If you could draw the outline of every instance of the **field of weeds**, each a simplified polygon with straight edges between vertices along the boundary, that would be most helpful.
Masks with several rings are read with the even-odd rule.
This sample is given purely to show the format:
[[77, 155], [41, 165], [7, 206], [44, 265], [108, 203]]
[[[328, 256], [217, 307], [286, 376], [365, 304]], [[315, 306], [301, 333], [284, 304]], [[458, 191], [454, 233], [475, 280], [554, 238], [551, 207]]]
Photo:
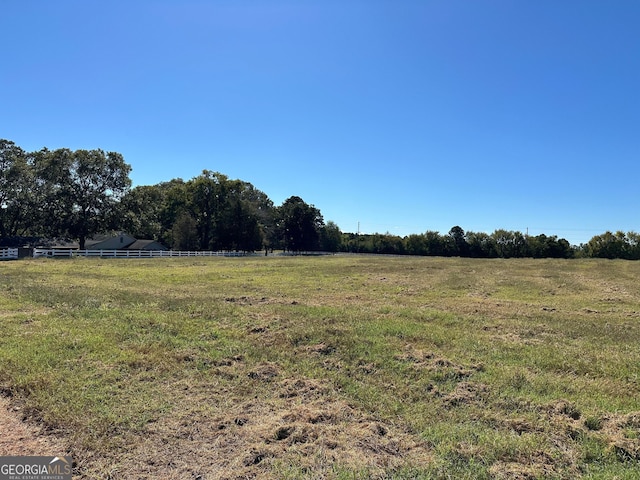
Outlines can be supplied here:
[[482, 478], [511, 479], [558, 478], [637, 478], [640, 460], [640, 262], [577, 260], [486, 260], [402, 257], [336, 256], [327, 257], [118, 260], [111, 259], [25, 260], [0, 264], [0, 390], [25, 421], [39, 424], [69, 450], [76, 462], [74, 478], [257, 479]]

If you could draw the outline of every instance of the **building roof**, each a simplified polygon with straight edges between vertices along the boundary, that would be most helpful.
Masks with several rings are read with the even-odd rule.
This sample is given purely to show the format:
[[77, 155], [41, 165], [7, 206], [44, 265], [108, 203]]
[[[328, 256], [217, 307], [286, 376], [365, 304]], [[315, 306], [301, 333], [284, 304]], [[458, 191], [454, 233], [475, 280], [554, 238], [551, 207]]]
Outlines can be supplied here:
[[154, 240], [137, 240], [130, 245], [125, 249], [132, 250], [168, 250], [165, 246]]
[[[165, 246], [155, 240], [141, 239], [137, 239], [125, 233], [120, 233], [116, 235], [106, 235], [104, 234], [96, 235], [91, 238], [86, 240], [85, 244], [85, 248], [89, 250], [121, 250], [125, 249], [132, 250], [168, 250]], [[50, 248], [79, 249], [78, 243], [74, 241], [68, 241], [57, 239], [49, 243]]]

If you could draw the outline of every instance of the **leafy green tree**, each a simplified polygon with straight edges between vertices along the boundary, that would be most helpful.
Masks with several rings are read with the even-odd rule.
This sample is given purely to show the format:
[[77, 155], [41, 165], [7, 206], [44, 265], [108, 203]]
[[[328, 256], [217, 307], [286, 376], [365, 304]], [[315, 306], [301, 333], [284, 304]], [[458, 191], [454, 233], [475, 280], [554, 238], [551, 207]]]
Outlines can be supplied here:
[[631, 231], [626, 233], [627, 244], [628, 258], [632, 260], [636, 260], [640, 259], [640, 234], [633, 231]]
[[328, 221], [320, 230], [320, 248], [325, 251], [330, 252], [336, 252], [340, 251], [342, 242], [342, 233], [336, 223], [332, 221]]
[[262, 243], [269, 247], [269, 239], [272, 238], [275, 228], [275, 208], [273, 203], [265, 193], [255, 188], [251, 183], [239, 181], [240, 186], [239, 197], [245, 207], [257, 223], [257, 227], [260, 233]]
[[273, 221], [273, 206], [267, 196], [248, 183], [238, 180], [231, 180], [223, 174], [206, 170], [201, 175], [185, 183], [188, 210], [196, 221], [200, 243], [200, 248], [216, 250], [220, 249], [253, 251], [262, 248], [264, 232]]
[[404, 248], [407, 254], [412, 255], [427, 255], [427, 247], [424, 235], [416, 234], [412, 234], [407, 236], [404, 240], [405, 246]]
[[356, 251], [359, 253], [377, 253], [375, 242], [374, 243], [375, 236], [370, 234], [358, 234], [356, 238], [358, 250]]
[[528, 255], [534, 258], [571, 258], [573, 255], [573, 250], [568, 241], [564, 239], [560, 239], [556, 236], [548, 236], [544, 234], [539, 234], [541, 235], [527, 237], [528, 251]]
[[361, 253], [392, 254], [401, 255], [406, 253], [405, 246], [405, 239], [387, 232], [384, 234], [377, 233], [360, 235], [358, 239], [359, 245], [359, 250]]
[[294, 196], [287, 198], [278, 209], [278, 222], [277, 227], [283, 241], [284, 248], [295, 252], [316, 250], [319, 246], [319, 233], [324, 223], [322, 216], [319, 210], [312, 205], [307, 204], [299, 196]]
[[67, 149], [60, 149], [54, 152], [45, 148], [31, 154], [34, 176], [34, 183], [31, 190], [31, 200], [40, 207], [33, 217], [33, 222], [39, 235], [51, 238], [67, 235], [65, 219], [70, 210], [65, 188], [68, 183], [68, 169], [70, 164], [72, 152]]
[[497, 256], [495, 240], [489, 235], [483, 232], [466, 232], [466, 239], [468, 246], [468, 256], [476, 258], [493, 258]]
[[152, 186], [135, 187], [122, 200], [122, 209], [127, 231], [135, 235], [156, 239], [177, 249], [175, 224], [183, 225], [185, 213], [195, 222], [197, 245], [189, 248], [209, 250], [219, 249], [253, 251], [263, 247], [265, 234], [274, 224], [274, 205], [267, 196], [249, 183], [238, 180], [231, 180], [221, 173], [204, 170], [202, 174], [186, 182], [179, 178]]
[[563, 238], [557, 239], [557, 246], [554, 251], [558, 251], [557, 258], [565, 258], [567, 259], [575, 257], [575, 249], [569, 242], [569, 241]]
[[463, 229], [459, 226], [454, 226], [449, 230], [447, 242], [448, 250], [449, 255], [456, 256], [466, 256], [468, 252], [468, 247], [467, 242], [465, 238], [465, 233]]
[[428, 231], [424, 233], [424, 240], [426, 248], [426, 255], [433, 256], [442, 256], [446, 255], [446, 251], [445, 242], [442, 236], [436, 231]]
[[537, 236], [527, 236], [526, 239], [527, 239], [528, 255], [534, 258], [548, 258], [548, 239], [546, 235], [542, 234]]
[[163, 235], [163, 226], [161, 220], [161, 213], [165, 204], [166, 190], [157, 184], [152, 186], [138, 186], [130, 190], [122, 199], [120, 203], [121, 217], [122, 226], [124, 230], [133, 236], [140, 239], [151, 239], [160, 240]]
[[[186, 183], [190, 213], [196, 222], [200, 241], [200, 248], [204, 250], [214, 250], [220, 248], [227, 243], [226, 232], [227, 225], [222, 222], [223, 212], [226, 207], [228, 182], [228, 177], [220, 173], [204, 170], [201, 175]], [[213, 237], [216, 232], [216, 238]]]
[[84, 249], [87, 237], [99, 232], [111, 229], [118, 224], [118, 203], [130, 188], [131, 182], [128, 175], [131, 169], [125, 162], [121, 154], [114, 152], [105, 153], [101, 150], [79, 150], [72, 152], [66, 148], [51, 152], [43, 151], [45, 179], [49, 181], [49, 188], [46, 194], [50, 197], [57, 211], [59, 222], [55, 225], [59, 231], [79, 240], [80, 249]]
[[29, 162], [27, 153], [10, 141], [0, 139], [0, 237], [5, 238], [25, 234], [33, 225], [33, 215], [35, 211], [31, 190], [34, 183], [33, 169]]
[[506, 258], [517, 258], [526, 256], [527, 243], [526, 239], [522, 233], [518, 231], [508, 231], [503, 229], [495, 230], [491, 236], [495, 242], [497, 252], [499, 257]]
[[602, 234], [592, 237], [587, 244], [585, 249], [587, 256], [597, 258], [605, 258], [609, 259], [622, 258], [628, 258], [628, 245], [626, 237], [624, 233], [619, 231], [614, 234], [609, 231]]
[[219, 244], [221, 248], [246, 251], [254, 251], [262, 248], [265, 241], [265, 233], [269, 224], [273, 223], [273, 210], [272, 203], [265, 194], [256, 189], [250, 183], [239, 180], [228, 180], [225, 189], [226, 194], [225, 205], [217, 231], [220, 237]]
[[360, 235], [350, 232], [342, 233], [341, 240], [342, 250], [346, 252], [357, 253], [361, 252], [360, 239]]
[[383, 236], [383, 240], [385, 253], [397, 255], [404, 255], [406, 252], [404, 247], [404, 243], [402, 237], [395, 235], [388, 234]]
[[195, 220], [187, 213], [183, 212], [178, 218], [174, 224], [172, 230], [172, 248], [176, 250], [182, 250], [189, 251], [197, 249], [199, 241]]
[[154, 186], [159, 190], [161, 198], [161, 204], [158, 213], [158, 219], [160, 226], [161, 233], [158, 239], [165, 244], [173, 247], [172, 229], [179, 217], [184, 213], [190, 213], [189, 204], [189, 197], [186, 182], [180, 178], [176, 178], [167, 182], [163, 182]]
[[249, 205], [241, 200], [240, 196], [234, 196], [230, 201], [230, 207], [228, 210], [228, 226], [228, 239], [225, 245], [226, 248], [238, 251], [255, 251], [261, 249], [263, 244], [263, 239], [261, 229], [256, 217]]

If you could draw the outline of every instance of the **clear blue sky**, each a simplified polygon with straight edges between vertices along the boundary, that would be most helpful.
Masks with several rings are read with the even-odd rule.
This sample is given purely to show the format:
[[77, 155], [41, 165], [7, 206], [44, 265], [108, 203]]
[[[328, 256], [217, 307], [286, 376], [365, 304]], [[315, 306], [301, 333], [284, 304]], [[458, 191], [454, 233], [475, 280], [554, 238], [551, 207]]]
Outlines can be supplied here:
[[436, 230], [445, 233], [456, 224], [467, 230], [489, 232], [501, 228], [557, 235], [577, 244], [607, 230], [640, 231], [640, 0], [424, 0], [420, 1], [282, 0], [137, 0], [85, 1], [6, 0], [2, 5], [0, 85], [0, 135], [31, 152], [43, 147], [119, 151], [131, 166], [134, 185], [149, 185], [179, 177], [188, 180], [208, 169], [250, 182], [278, 204], [294, 194], [319, 208], [326, 220], [334, 220], [343, 231], [384, 232], [401, 235]]

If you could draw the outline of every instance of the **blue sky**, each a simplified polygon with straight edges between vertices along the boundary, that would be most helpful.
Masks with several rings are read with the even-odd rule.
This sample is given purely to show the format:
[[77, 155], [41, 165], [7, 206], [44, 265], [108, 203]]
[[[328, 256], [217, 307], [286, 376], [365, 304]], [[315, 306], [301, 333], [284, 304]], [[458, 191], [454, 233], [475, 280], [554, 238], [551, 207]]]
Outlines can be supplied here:
[[0, 77], [0, 135], [31, 152], [43, 147], [119, 151], [131, 166], [134, 185], [150, 185], [176, 178], [191, 179], [207, 169], [250, 182], [278, 204], [294, 194], [319, 208], [326, 220], [334, 220], [343, 231], [384, 232], [400, 235], [435, 230], [445, 233], [456, 224], [467, 230], [489, 232], [501, 228], [557, 235], [577, 244], [607, 230], [638, 231], [640, 149], [640, 3], [636, 0], [463, 0], [341, 1], [149, 0], [96, 2], [60, 0], [9, 0], [3, 3], [0, 42], [4, 46]]

